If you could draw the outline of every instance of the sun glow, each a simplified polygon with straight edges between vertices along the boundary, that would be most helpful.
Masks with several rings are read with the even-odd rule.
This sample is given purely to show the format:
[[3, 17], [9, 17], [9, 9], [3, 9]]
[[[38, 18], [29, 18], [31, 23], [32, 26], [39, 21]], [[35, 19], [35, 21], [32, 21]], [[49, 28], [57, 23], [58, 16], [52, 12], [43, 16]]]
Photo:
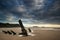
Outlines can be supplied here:
[[40, 27], [60, 27], [60, 25], [56, 24], [24, 24], [24, 26], [29, 27], [37, 26]]

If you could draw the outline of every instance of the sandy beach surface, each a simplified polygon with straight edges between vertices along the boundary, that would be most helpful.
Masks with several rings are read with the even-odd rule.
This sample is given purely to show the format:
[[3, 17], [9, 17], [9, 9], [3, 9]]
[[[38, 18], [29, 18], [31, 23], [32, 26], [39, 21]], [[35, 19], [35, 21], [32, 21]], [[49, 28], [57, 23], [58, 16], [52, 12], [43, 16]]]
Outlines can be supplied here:
[[[47, 28], [48, 29], [42, 28], [34, 28], [36, 29], [32, 28], [32, 29], [34, 32], [32, 33], [36, 35], [34, 36], [30, 36], [20, 37], [18, 34], [19, 32], [20, 34], [20, 28], [0, 28], [0, 40], [60, 40], [60, 28], [59, 30], [53, 29], [51, 29], [51, 30]], [[7, 31], [8, 30], [12, 30], [17, 33], [16, 35], [13, 35], [5, 34], [1, 31], [3, 30]]]

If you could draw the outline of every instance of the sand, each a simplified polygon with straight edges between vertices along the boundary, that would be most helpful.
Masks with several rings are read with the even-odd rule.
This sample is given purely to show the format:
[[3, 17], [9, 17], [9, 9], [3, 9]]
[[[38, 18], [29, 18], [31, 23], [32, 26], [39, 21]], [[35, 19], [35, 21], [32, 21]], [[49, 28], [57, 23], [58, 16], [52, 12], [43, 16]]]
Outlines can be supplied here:
[[[35, 29], [33, 28], [31, 29], [35, 32], [32, 33], [36, 35], [35, 36], [31, 36], [19, 37], [18, 33], [22, 32], [20, 30], [20, 28], [0, 28], [0, 40], [60, 40], [60, 30], [43, 30], [36, 28]], [[12, 30], [17, 33], [17, 35], [13, 35], [5, 34], [1, 31], [3, 30], [7, 31], [5, 30]]]

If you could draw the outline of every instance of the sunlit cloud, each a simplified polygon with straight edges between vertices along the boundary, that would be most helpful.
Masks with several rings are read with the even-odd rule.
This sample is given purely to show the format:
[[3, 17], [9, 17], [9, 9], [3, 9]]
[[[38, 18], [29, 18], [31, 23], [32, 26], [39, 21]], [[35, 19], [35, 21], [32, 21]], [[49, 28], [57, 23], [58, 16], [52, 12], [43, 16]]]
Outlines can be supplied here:
[[35, 0], [35, 8], [37, 9], [41, 9], [44, 5], [44, 0]]
[[12, 15], [14, 14], [9, 13], [4, 16], [6, 16], [6, 20], [12, 22], [10, 21], [15, 21], [17, 19], [16, 16]]
[[12, 11], [21, 12], [26, 12], [26, 7], [25, 9], [24, 5], [20, 5], [18, 6], [13, 8]]

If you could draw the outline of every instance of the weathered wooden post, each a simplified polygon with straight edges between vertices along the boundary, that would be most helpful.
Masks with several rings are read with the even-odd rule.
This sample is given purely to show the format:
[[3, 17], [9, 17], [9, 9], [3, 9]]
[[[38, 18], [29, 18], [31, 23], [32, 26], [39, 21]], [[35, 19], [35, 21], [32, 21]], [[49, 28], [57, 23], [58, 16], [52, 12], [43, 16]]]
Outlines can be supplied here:
[[19, 24], [21, 28], [22, 33], [24, 36], [28, 36], [27, 31], [23, 25], [21, 20], [19, 20]]

